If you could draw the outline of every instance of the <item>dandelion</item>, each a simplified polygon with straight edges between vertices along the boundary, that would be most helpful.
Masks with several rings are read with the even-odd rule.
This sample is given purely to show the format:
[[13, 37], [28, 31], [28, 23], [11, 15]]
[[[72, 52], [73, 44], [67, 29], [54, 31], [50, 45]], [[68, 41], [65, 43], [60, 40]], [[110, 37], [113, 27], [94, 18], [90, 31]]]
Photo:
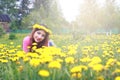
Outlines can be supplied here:
[[40, 61], [37, 59], [31, 59], [29, 63], [30, 63], [31, 66], [38, 67], [36, 66], [40, 65]]
[[8, 58], [13, 61], [13, 62], [19, 60], [19, 57], [11, 57], [13, 58]]
[[56, 61], [53, 61], [49, 63], [48, 66], [50, 68], [55, 68], [60, 69], [61, 67], [61, 66], [60, 62]]
[[17, 48], [21, 48], [21, 45], [18, 45]]
[[30, 58], [25, 56], [24, 58], [23, 56], [23, 61], [26, 62], [30, 60]]
[[116, 51], [119, 53], [120, 53], [120, 48]]
[[16, 64], [19, 65], [20, 63], [20, 61], [16, 61]]
[[65, 60], [66, 63], [74, 63], [74, 58], [72, 57], [67, 57]]
[[61, 62], [63, 62], [63, 60], [59, 58], [57, 58], [56, 61]]
[[120, 62], [118, 61], [116, 62], [118, 66], [120, 66]]
[[38, 44], [36, 43], [31, 44], [34, 45], [34, 46]]
[[92, 58], [92, 62], [95, 64], [96, 63], [100, 63], [102, 61], [100, 57], [96, 56]]
[[29, 49], [30, 49], [30, 46], [26, 47]]
[[80, 73], [72, 73], [72, 75], [71, 76], [75, 78], [81, 78], [82, 76], [82, 74]]
[[115, 69], [115, 71], [111, 74], [120, 73], [120, 69]]
[[120, 80], [120, 76], [119, 76], [114, 79], [116, 80]]
[[11, 45], [15, 44], [13, 43], [15, 42], [10, 42]]
[[80, 65], [79, 67], [83, 70], [88, 70], [88, 67], [84, 65]]
[[9, 60], [1, 59], [0, 58], [0, 62], [5, 63], [9, 62], [7, 61]]
[[103, 69], [103, 65], [101, 64], [96, 64], [92, 66], [93, 70], [97, 71], [98, 72], [102, 70]]
[[108, 59], [108, 60], [106, 64], [107, 65], [112, 65], [110, 66], [114, 65], [117, 60], [112, 58]]
[[104, 80], [104, 77], [103, 76], [99, 76], [98, 78], [97, 76], [97, 80]]
[[75, 73], [83, 71], [82, 70], [80, 66], [77, 66], [73, 67], [70, 71], [71, 73]]
[[49, 71], [45, 70], [39, 70], [38, 74], [41, 76], [46, 77], [48, 77], [50, 75]]
[[83, 58], [79, 60], [82, 62], [90, 62], [92, 60], [88, 57]]
[[36, 50], [37, 48], [37, 46], [33, 46], [32, 49], [32, 50]]
[[26, 54], [22, 51], [19, 51], [15, 54], [19, 57], [24, 57], [25, 55]]
[[19, 66], [18, 69], [18, 71], [21, 71], [19, 72], [23, 71], [23, 66]]

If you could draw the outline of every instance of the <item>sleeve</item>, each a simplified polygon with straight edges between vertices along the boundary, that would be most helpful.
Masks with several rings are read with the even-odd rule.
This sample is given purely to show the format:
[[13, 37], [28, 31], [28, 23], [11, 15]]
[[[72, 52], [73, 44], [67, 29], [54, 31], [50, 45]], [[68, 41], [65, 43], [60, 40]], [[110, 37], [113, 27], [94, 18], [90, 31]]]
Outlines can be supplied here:
[[30, 38], [29, 37], [25, 37], [23, 40], [23, 51], [28, 52], [28, 46], [30, 46]]
[[50, 39], [48, 43], [48, 46], [56, 46], [54, 42], [52, 42], [54, 41]]

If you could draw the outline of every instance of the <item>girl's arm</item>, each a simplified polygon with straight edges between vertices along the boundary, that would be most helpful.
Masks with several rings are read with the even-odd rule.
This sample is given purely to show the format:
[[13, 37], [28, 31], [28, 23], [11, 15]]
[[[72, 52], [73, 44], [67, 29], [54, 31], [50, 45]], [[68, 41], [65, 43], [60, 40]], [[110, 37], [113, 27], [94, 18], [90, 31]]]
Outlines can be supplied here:
[[30, 45], [30, 37], [28, 36], [24, 38], [23, 41], [23, 51], [28, 52], [28, 48]]

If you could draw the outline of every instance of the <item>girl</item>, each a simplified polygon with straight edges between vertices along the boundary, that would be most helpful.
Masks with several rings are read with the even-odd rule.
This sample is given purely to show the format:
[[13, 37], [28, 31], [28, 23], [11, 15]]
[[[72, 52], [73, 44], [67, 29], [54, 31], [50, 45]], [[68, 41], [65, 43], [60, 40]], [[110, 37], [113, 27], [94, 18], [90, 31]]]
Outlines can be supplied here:
[[30, 35], [25, 37], [23, 40], [23, 51], [28, 52], [32, 52], [33, 43], [36, 43], [36, 46], [37, 48], [41, 48], [43, 46], [52, 46], [55, 44], [53, 42], [49, 41], [49, 36], [51, 33], [51, 31], [44, 25], [35, 24], [34, 26], [33, 24], [33, 29]]

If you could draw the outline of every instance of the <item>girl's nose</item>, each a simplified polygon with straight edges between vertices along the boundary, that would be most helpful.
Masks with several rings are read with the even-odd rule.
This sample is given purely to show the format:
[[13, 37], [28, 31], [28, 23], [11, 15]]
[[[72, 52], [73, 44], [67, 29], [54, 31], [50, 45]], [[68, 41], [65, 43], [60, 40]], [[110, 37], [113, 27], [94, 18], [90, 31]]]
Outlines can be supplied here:
[[38, 37], [39, 39], [43, 37], [41, 36], [40, 34]]

